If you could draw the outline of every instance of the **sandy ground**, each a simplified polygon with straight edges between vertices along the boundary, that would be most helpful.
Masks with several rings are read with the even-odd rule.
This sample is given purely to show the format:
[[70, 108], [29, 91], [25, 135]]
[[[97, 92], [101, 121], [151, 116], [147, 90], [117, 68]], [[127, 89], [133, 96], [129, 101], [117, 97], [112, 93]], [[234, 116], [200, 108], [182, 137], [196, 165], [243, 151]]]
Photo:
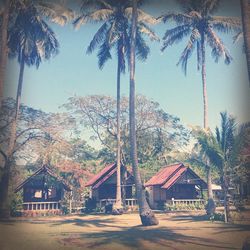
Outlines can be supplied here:
[[140, 220], [138, 214], [125, 214], [120, 216], [104, 215], [89, 215], [56, 217], [16, 219], [0, 223], [0, 236], [1, 234], [0, 247], [1, 250], [44, 250], [53, 250], [60, 249], [64, 250], [73, 249], [88, 249], [109, 250], [116, 249], [120, 250], [137, 249], [149, 250], [168, 249], [181, 249], [185, 250], [202, 249], [241, 249], [242, 244], [245, 239], [250, 236], [250, 227], [249, 223], [245, 223], [245, 225], [227, 224], [220, 222], [215, 222], [205, 221], [203, 216], [199, 213], [183, 212], [181, 213], [155, 214], [161, 223], [157, 226], [147, 227], [140, 226]]

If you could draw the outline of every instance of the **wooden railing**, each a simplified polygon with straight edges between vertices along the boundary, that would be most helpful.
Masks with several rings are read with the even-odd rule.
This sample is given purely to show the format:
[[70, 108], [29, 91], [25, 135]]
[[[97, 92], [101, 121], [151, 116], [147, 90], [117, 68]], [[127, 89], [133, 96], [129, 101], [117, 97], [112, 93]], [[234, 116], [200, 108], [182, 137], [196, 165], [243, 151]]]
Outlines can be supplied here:
[[167, 200], [167, 202], [165, 203], [175, 205], [181, 204], [190, 205], [205, 204], [205, 200], [203, 199], [170, 199], [172, 200]]
[[[99, 202], [99, 207], [102, 208], [106, 205], [111, 203], [114, 204], [116, 200], [117, 199], [101, 199]], [[134, 207], [137, 206], [137, 199], [132, 199], [133, 198], [129, 199], [125, 199], [126, 206], [130, 207]]]
[[131, 207], [137, 206], [137, 199], [127, 199], [125, 200], [126, 206]]
[[61, 202], [24, 202], [23, 205], [23, 210], [59, 210], [61, 208], [60, 203]]

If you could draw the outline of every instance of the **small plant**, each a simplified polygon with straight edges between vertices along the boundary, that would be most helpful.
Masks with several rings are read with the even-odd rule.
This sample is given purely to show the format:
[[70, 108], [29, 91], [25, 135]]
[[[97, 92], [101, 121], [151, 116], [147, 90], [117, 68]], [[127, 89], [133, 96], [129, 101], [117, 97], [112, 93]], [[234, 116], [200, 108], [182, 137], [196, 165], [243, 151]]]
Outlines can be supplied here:
[[209, 218], [211, 222], [218, 221], [224, 221], [225, 219], [225, 218], [224, 214], [220, 213], [213, 213]]

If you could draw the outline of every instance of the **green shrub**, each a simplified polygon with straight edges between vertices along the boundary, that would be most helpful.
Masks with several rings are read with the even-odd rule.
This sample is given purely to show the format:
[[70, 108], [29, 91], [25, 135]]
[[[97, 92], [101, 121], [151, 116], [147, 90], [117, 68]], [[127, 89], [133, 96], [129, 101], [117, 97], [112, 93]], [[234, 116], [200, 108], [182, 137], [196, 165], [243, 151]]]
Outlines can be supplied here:
[[167, 211], [172, 211], [189, 210], [203, 210], [205, 208], [204, 204], [198, 203], [190, 204], [186, 204], [182, 203], [174, 204], [175, 205], [171, 204], [165, 203], [164, 210]]
[[17, 217], [15, 216], [20, 216], [23, 214], [21, 213], [22, 207], [22, 195], [20, 191], [19, 193], [13, 194], [11, 198], [10, 208], [11, 210], [11, 216]]
[[210, 221], [213, 221], [211, 222], [216, 221], [224, 221], [225, 219], [225, 218], [224, 214], [220, 213], [213, 213], [210, 217]]

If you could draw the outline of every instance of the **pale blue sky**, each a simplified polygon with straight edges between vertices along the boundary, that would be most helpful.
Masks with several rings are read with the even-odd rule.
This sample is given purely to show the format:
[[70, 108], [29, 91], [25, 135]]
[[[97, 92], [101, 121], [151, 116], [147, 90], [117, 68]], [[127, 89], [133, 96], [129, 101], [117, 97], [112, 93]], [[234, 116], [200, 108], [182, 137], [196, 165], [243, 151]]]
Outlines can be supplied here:
[[[85, 53], [87, 45], [100, 25], [84, 25], [80, 30], [75, 31], [71, 24], [64, 27], [52, 25], [60, 43], [60, 54], [48, 62], [42, 63], [39, 69], [26, 67], [25, 72], [22, 102], [35, 108], [53, 112], [59, 111], [59, 106], [66, 102], [68, 98], [74, 95], [84, 96], [94, 94], [116, 95], [116, 57], [107, 63], [102, 71], [98, 70], [96, 54], [89, 55]], [[185, 45], [185, 40], [183, 42], [168, 49], [162, 54], [160, 50], [161, 43], [149, 43], [152, 52], [145, 63], [137, 62], [136, 67], [136, 91], [159, 103], [164, 110], [179, 117], [184, 125], [202, 125], [203, 115], [201, 76], [196, 67], [195, 52], [189, 63], [187, 77], [183, 73], [180, 67], [175, 66]], [[242, 52], [242, 41], [237, 44], [232, 43], [232, 35], [220, 35], [234, 59], [229, 67], [221, 61], [217, 64], [211, 59], [210, 50], [207, 50], [207, 78], [209, 110], [209, 124], [212, 129], [219, 124], [219, 112], [226, 110], [230, 113], [238, 117], [239, 121], [250, 120], [246, 112], [249, 108], [250, 89], [248, 83], [245, 56]], [[9, 63], [9, 70], [7, 80], [8, 85], [5, 89], [6, 96], [15, 96], [18, 74], [18, 65], [12, 59]], [[173, 1], [156, 0], [151, 2], [147, 9], [151, 13], [157, 16], [164, 12], [175, 9], [175, 5]], [[219, 15], [240, 16], [239, 0], [227, 0], [222, 3]], [[129, 86], [128, 73], [122, 77], [122, 95], [128, 96]], [[153, 28], [161, 38], [169, 25], [159, 24]]]

